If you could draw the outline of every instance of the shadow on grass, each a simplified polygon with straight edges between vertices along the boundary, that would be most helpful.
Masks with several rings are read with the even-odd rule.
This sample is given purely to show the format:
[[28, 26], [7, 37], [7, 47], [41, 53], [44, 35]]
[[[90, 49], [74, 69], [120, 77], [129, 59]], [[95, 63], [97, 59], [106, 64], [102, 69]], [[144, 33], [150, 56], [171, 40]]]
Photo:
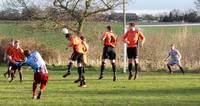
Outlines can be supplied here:
[[[97, 96], [114, 95], [112, 96], [117, 95], [131, 96], [152, 96], [161, 95], [165, 96], [174, 95], [174, 96], [179, 95], [200, 95], [200, 89], [198, 88], [187, 88], [171, 89], [151, 89], [141, 90], [127, 89], [123, 88], [125, 89], [120, 89], [104, 90], [90, 90], [92, 89], [87, 90], [88, 89], [86, 88], [83, 89], [87, 89], [85, 90], [67, 91], [63, 92], [61, 91], [60, 93], [72, 94], [87, 95], [97, 95]], [[58, 93], [56, 90], [55, 93]]]

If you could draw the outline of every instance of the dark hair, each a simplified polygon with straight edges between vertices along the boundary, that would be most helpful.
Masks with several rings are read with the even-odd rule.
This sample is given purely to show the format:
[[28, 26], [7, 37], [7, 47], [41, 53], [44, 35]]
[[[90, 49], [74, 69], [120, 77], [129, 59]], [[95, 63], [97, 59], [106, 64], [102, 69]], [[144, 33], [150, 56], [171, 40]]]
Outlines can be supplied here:
[[107, 27], [107, 30], [111, 31], [112, 29], [112, 28], [109, 24]]
[[73, 35], [70, 33], [69, 33], [65, 35], [65, 38], [67, 38]]
[[26, 50], [25, 49], [24, 54], [26, 57], [30, 56], [31, 52], [30, 50]]
[[15, 40], [14, 43], [17, 44], [15, 43], [20, 43], [20, 41], [19, 40]]
[[80, 36], [81, 41], [82, 40], [85, 40], [85, 37], [84, 36]]
[[10, 39], [10, 42], [15, 42], [15, 40], [14, 39]]
[[136, 24], [132, 22], [128, 24], [130, 25], [128, 26], [134, 27], [135, 25]]
[[175, 46], [175, 44], [171, 44], [171, 46]]

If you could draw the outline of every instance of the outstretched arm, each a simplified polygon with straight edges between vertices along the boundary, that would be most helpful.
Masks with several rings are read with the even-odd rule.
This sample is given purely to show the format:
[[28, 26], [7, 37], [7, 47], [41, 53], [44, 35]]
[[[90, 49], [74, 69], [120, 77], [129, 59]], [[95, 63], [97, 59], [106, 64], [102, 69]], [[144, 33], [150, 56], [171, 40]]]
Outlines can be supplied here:
[[103, 41], [106, 39], [106, 33], [105, 32], [101, 35], [100, 39]]
[[140, 31], [139, 33], [139, 37], [141, 40], [141, 49], [143, 46], [145, 41], [145, 37]]
[[27, 57], [24, 57], [24, 60], [20, 62], [15, 62], [16, 65], [22, 67], [20, 66], [29, 65], [25, 62], [27, 62]]
[[179, 51], [177, 50], [178, 55], [179, 57], [179, 61], [182, 57]]
[[168, 56], [163, 60], [166, 61], [167, 61], [170, 56], [170, 54], [168, 54]]
[[4, 61], [6, 61], [7, 55], [6, 50], [4, 53]]

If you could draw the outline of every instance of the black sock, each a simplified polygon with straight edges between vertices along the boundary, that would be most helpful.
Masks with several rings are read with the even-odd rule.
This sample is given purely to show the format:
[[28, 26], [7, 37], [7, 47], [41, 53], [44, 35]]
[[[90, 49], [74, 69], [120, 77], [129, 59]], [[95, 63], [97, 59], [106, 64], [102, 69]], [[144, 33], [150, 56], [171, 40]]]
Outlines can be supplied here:
[[22, 73], [23, 72], [19, 71], [20, 81], [21, 83], [22, 79]]
[[167, 66], [168, 68], [171, 74], [172, 71], [171, 68], [168, 64]]
[[116, 64], [114, 63], [112, 63], [113, 75], [114, 76], [116, 76]]
[[103, 74], [105, 67], [105, 62], [102, 62], [101, 68], [101, 72], [100, 75], [104, 75]]
[[179, 67], [183, 74], [184, 74], [184, 71], [182, 67]]
[[82, 84], [85, 85], [86, 83], [84, 73], [82, 75]]
[[82, 70], [84, 74], [85, 72], [85, 68], [83, 66]]
[[82, 71], [82, 67], [78, 67], [78, 71], [79, 79], [81, 79]]
[[133, 67], [132, 63], [129, 63], [128, 67], [129, 73], [130, 74], [132, 75], [132, 67]]
[[85, 83], [86, 85], [85, 78], [83, 71], [84, 68], [82, 67], [78, 67], [78, 71], [79, 77], [81, 81], [80, 80], [80, 85], [85, 85]]
[[67, 72], [70, 73], [72, 68], [73, 63], [71, 61], [67, 66]]
[[135, 72], [137, 75], [138, 71], [138, 65], [139, 67], [138, 63], [135, 63]]

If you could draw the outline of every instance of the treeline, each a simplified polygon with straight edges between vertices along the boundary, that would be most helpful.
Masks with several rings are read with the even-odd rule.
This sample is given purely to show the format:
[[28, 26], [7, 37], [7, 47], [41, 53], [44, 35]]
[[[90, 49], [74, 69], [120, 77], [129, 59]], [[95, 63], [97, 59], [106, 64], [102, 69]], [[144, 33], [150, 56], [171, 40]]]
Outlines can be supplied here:
[[162, 22], [200, 22], [200, 16], [198, 15], [198, 11], [193, 10], [189, 10], [184, 12], [182, 12], [178, 10], [174, 10], [170, 11], [170, 13], [162, 16], [161, 15], [159, 21]]
[[[24, 10], [19, 10], [10, 8], [6, 9], [0, 11], [0, 20], [38, 20], [45, 19], [62, 20], [73, 20], [73, 18], [69, 15], [63, 11], [57, 9], [53, 7], [46, 7], [45, 9], [41, 9], [37, 7], [32, 6], [32, 7], [22, 9]], [[152, 22], [150, 21], [163, 22], [200, 22], [200, 17], [198, 13], [198, 11], [194, 10], [190, 9], [192, 10], [183, 11], [177, 10], [173, 10], [168, 13], [164, 13], [156, 15], [146, 14], [141, 15], [139, 16], [133, 13], [134, 17], [133, 15], [130, 20], [128, 15], [127, 18], [128, 18], [127, 21], [129, 20], [140, 21], [147, 21]], [[88, 18], [88, 20], [93, 21], [111, 21], [114, 19], [109, 17], [114, 17], [115, 19], [114, 21], [120, 22], [123, 21], [120, 17], [122, 16], [118, 16], [120, 18], [116, 18], [117, 16], [111, 14], [106, 13], [108, 14], [100, 13], [102, 14], [96, 14], [91, 17]], [[135, 19], [132, 19], [133, 18]]]
[[200, 22], [200, 17], [198, 13], [198, 11], [194, 10], [190, 9], [192, 10], [183, 11], [177, 10], [173, 10], [168, 13], [164, 13], [156, 15], [146, 14], [142, 14], [144, 15], [139, 16], [137, 20], [140, 21], [150, 21], [165, 22]]
[[52, 17], [57, 18], [58, 15], [59, 17], [58, 11], [57, 11], [53, 8], [49, 7], [44, 9], [42, 9], [35, 7], [28, 7], [30, 8], [25, 8], [21, 10], [9, 8], [5, 9], [1, 11], [0, 12], [0, 20], [39, 20], [44, 18], [48, 16], [48, 17]]
[[[35, 6], [33, 6], [31, 7], [25, 8], [21, 10], [19, 9], [8, 8], [0, 11], [0, 20], [31, 20], [29, 21], [36, 20], [48, 19], [55, 20], [73, 20], [73, 18], [66, 12], [56, 8], [52, 7], [47, 7], [43, 9], [39, 8]], [[105, 15], [104, 14], [98, 14], [97, 16], [93, 16], [88, 18], [90, 20], [101, 20], [101, 21], [105, 19]], [[103, 16], [101, 17], [99, 17], [99, 15]]]

